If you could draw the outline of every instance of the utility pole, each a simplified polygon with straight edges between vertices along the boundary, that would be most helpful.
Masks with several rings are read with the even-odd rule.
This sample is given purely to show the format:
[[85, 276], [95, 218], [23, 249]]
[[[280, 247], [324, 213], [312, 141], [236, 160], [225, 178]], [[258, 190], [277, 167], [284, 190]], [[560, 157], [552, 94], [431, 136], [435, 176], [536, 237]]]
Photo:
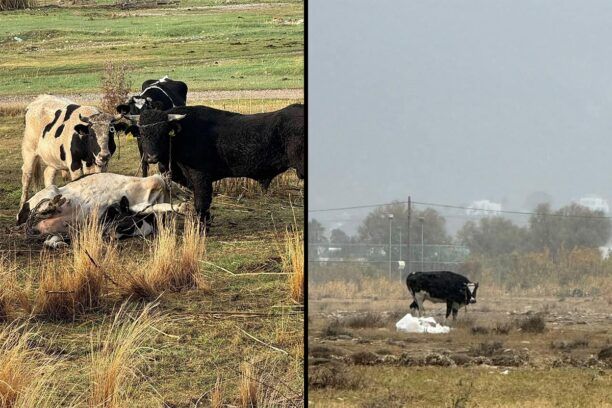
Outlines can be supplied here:
[[411, 261], [410, 248], [411, 225], [411, 196], [408, 196], [407, 227], [406, 247], [405, 256], [405, 265], [407, 274], [410, 274], [411, 270], [411, 266], [410, 259]]
[[393, 214], [388, 214], [389, 224], [389, 280], [391, 280], [392, 270], [391, 271], [392, 260], [391, 255], [392, 257], [391, 251], [392, 253], [392, 226]]

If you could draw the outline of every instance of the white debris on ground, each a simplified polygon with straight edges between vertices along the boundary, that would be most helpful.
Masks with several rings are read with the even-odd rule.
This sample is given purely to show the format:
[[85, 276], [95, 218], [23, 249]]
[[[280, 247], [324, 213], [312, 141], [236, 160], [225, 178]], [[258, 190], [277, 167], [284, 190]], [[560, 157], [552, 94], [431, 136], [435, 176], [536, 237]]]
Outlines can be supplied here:
[[409, 333], [450, 333], [450, 327], [438, 324], [433, 317], [414, 317], [409, 313], [396, 323], [396, 330], [399, 331]]

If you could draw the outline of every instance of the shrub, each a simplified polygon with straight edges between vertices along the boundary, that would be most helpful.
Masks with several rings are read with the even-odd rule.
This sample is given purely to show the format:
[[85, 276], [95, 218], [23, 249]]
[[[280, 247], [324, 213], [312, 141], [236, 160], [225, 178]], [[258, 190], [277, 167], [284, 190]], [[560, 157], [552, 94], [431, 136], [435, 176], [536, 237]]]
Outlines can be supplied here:
[[476, 325], [471, 327], [471, 333], [475, 335], [484, 335], [489, 334], [489, 328], [482, 326]]
[[116, 106], [126, 101], [128, 97], [131, 85], [129, 80], [127, 79], [126, 74], [130, 67], [124, 63], [117, 63], [110, 61], [106, 63], [102, 76], [101, 91], [102, 95], [101, 108], [105, 111], [112, 114], [116, 113]]
[[493, 332], [497, 334], [505, 335], [509, 334], [510, 331], [513, 325], [509, 322], [496, 322], [494, 329], [493, 327]]
[[497, 353], [503, 349], [503, 343], [499, 341], [486, 341], [474, 346], [470, 347], [470, 351], [471, 355], [476, 356], [484, 356], [489, 357]]
[[311, 366], [308, 371], [308, 385], [313, 389], [331, 388], [340, 389], [354, 389], [358, 387], [360, 381], [358, 377], [351, 375], [345, 365], [338, 363], [329, 363]]
[[340, 323], [338, 319], [334, 319], [326, 325], [322, 331], [322, 335], [325, 337], [334, 337], [340, 335], [347, 335], [350, 333], [344, 329]]
[[351, 355], [351, 359], [354, 364], [365, 365], [371, 365], [375, 364], [378, 360], [378, 356], [375, 354], [371, 352], [367, 351], [358, 351], [360, 352], [356, 352]]
[[532, 333], [543, 333], [546, 328], [546, 324], [542, 316], [538, 315], [534, 315], [523, 319], [518, 322], [518, 326], [523, 332]]
[[551, 348], [555, 349], [564, 350], [570, 350], [583, 347], [588, 347], [589, 343], [588, 339], [575, 339], [573, 340], [553, 340], [551, 344]]
[[365, 312], [367, 313], [355, 315], [342, 320], [341, 323], [345, 326], [352, 328], [369, 328], [382, 327], [385, 325], [385, 321], [379, 313], [369, 312]]

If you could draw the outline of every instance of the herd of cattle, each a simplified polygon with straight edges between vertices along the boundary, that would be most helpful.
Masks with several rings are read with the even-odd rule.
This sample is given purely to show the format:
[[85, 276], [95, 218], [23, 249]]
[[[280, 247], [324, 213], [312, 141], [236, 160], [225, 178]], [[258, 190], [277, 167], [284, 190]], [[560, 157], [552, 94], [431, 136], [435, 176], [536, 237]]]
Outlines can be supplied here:
[[[117, 114], [111, 115], [91, 106], [81, 106], [68, 99], [50, 95], [39, 95], [26, 109], [24, 138], [22, 144], [22, 191], [17, 221], [18, 225], [26, 225], [30, 232], [47, 236], [65, 233], [72, 224], [96, 207], [105, 221], [115, 220], [123, 214], [140, 214], [140, 225], [131, 228], [129, 234], [143, 235], [151, 229], [146, 220], [154, 213], [173, 210], [170, 192], [192, 192], [196, 212], [202, 222], [209, 224], [213, 182], [228, 177], [247, 177], [257, 180], [266, 190], [274, 177], [293, 167], [301, 180], [305, 177], [304, 148], [304, 109], [302, 104], [294, 104], [273, 112], [246, 115], [202, 106], [186, 106], [188, 88], [186, 83], [165, 78], [143, 82], [140, 93], [117, 107]], [[121, 133], [131, 134], [137, 139], [143, 178], [107, 173], [108, 164], [116, 149], [116, 140]], [[57, 188], [55, 180], [58, 171], [73, 181]], [[157, 164], [161, 174], [148, 177], [148, 164]], [[44, 187], [30, 198], [30, 187], [41, 188], [44, 182]]]

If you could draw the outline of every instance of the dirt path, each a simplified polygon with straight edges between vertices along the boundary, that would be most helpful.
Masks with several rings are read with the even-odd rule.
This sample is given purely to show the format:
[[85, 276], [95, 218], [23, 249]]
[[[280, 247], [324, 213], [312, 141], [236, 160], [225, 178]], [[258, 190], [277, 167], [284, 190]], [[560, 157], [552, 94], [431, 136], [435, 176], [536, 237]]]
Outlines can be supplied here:
[[[188, 103], [192, 101], [219, 100], [234, 99], [300, 99], [304, 98], [304, 89], [268, 89], [266, 90], [223, 90], [201, 91], [188, 92]], [[80, 103], [96, 103], [100, 101], [101, 97], [101, 93], [75, 93], [73, 94], [57, 94], [55, 95], [68, 98]], [[0, 105], [28, 103], [32, 101], [36, 95], [0, 95]]]

